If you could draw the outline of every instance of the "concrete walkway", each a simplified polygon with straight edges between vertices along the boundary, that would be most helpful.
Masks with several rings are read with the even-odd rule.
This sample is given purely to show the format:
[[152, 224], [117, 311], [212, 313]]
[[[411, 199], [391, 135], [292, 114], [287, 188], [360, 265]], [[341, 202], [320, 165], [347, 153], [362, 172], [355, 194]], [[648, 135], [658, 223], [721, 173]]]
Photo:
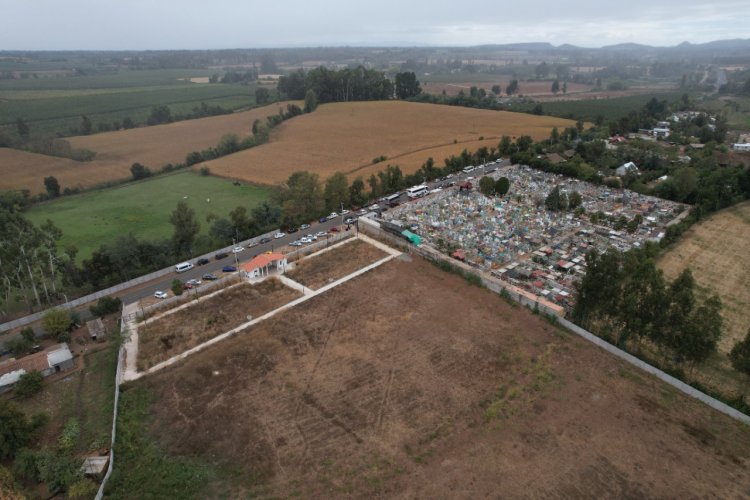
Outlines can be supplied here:
[[125, 352], [124, 367], [120, 374], [121, 378], [118, 383], [136, 378], [137, 370], [138, 342], [138, 324], [137, 324], [139, 305], [137, 301], [124, 306], [123, 311], [123, 318], [127, 318], [123, 325], [124, 332], [126, 339], [123, 346]]
[[[208, 347], [245, 330], [263, 321], [313, 298], [329, 290], [380, 266], [399, 256], [400, 252], [378, 242], [378, 247], [388, 252], [389, 255], [342, 278], [322, 287], [315, 291], [304, 286], [303, 296], [296, 299], [276, 309], [242, 324], [201, 344], [157, 364], [143, 372], [138, 372], [136, 367], [137, 359], [137, 324], [134, 325], [134, 336], [136, 345], [135, 354], [131, 362], [126, 362], [123, 378], [125, 380], [135, 380], [145, 375], [154, 373]], [[281, 275], [282, 281], [287, 280], [295, 287], [302, 287], [302, 285]], [[334, 247], [330, 247], [316, 253], [321, 253]], [[346, 240], [343, 244], [351, 240]]]

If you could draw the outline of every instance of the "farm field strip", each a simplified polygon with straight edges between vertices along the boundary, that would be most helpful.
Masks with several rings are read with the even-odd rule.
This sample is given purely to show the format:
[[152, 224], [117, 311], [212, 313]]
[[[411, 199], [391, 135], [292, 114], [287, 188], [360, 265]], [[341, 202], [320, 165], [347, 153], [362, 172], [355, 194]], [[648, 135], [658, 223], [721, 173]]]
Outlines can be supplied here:
[[[399, 156], [421, 151], [425, 153], [419, 165], [426, 160], [430, 149], [454, 144], [456, 154], [463, 148], [461, 144], [492, 137], [529, 135], [536, 139], [547, 138], [553, 127], [563, 128], [574, 126], [574, 122], [558, 118], [516, 113], [397, 101], [335, 103], [322, 105], [313, 113], [301, 116], [284, 123], [272, 131], [270, 142], [261, 146], [196, 165], [196, 169], [208, 164], [214, 174], [266, 184], [277, 184], [285, 181], [291, 173], [303, 169], [319, 174], [324, 179], [336, 172], [351, 172], [371, 165], [374, 158], [385, 155], [388, 159], [373, 165], [372, 169], [383, 170], [388, 163], [400, 163]], [[444, 158], [433, 158], [440, 164]]]
[[718, 293], [723, 305], [722, 313], [725, 323], [725, 333], [719, 342], [719, 350], [724, 353], [728, 353], [736, 342], [744, 338], [750, 323], [750, 310], [747, 306], [750, 302], [750, 264], [747, 259], [747, 250], [750, 246], [750, 202], [745, 202], [713, 214], [707, 219], [693, 226], [683, 234], [679, 241], [659, 259], [658, 264], [668, 278], [673, 279], [686, 267], [690, 268], [699, 288], [707, 292]]
[[[129, 354], [126, 359], [126, 367], [123, 374], [124, 380], [135, 380], [147, 374], [151, 374], [163, 369], [191, 355], [247, 329], [297, 305], [313, 298], [386, 263], [401, 254], [396, 250], [390, 249], [390, 252], [383, 252], [386, 256], [334, 281], [327, 284], [320, 289], [307, 291], [303, 293], [282, 284], [278, 285], [296, 293], [300, 296], [278, 307], [220, 334], [216, 334], [205, 341], [167, 359], [146, 367], [146, 363], [142, 363], [142, 354], [139, 325], [134, 318], [129, 323], [128, 327], [131, 331], [131, 335], [125, 347]], [[218, 294], [208, 301], [215, 299], [222, 301], [222, 308], [228, 307], [226, 301]], [[275, 280], [271, 277], [259, 282], [255, 286]], [[344, 240], [350, 244], [354, 240]], [[201, 305], [207, 308], [206, 302]], [[379, 246], [385, 246], [381, 242]], [[175, 320], [179, 325], [179, 319]]]
[[249, 136], [254, 119], [265, 120], [267, 116], [277, 114], [284, 102], [271, 105], [231, 114], [176, 122], [168, 124], [102, 133], [86, 136], [71, 137], [66, 139], [74, 149], [88, 149], [96, 152], [97, 156], [90, 162], [80, 162], [4, 148], [0, 148], [0, 189], [29, 189], [33, 195], [44, 191], [43, 178], [47, 176], [56, 176], [62, 188], [88, 188], [102, 183], [131, 177], [130, 166], [137, 161], [155, 171], [169, 163], [175, 164], [184, 162], [188, 153], [216, 146], [224, 134], [234, 133], [241, 137]]

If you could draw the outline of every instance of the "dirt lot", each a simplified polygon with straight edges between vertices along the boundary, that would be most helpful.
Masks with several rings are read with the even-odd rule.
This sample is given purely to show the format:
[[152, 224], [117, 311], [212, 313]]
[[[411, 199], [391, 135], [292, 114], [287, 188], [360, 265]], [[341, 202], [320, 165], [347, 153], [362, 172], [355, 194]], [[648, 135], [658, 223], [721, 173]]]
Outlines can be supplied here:
[[[317, 173], [324, 179], [336, 172], [353, 172], [371, 165], [373, 159], [382, 155], [396, 159], [392, 163], [400, 163], [397, 157], [411, 153], [423, 152], [422, 159], [414, 170], [431, 155], [442, 166], [443, 157], [432, 154], [429, 150], [459, 143], [494, 137], [496, 146], [502, 135], [514, 136], [529, 135], [536, 139], [546, 138], [555, 125], [560, 129], [574, 125], [573, 121], [553, 117], [397, 101], [335, 103], [322, 105], [313, 113], [301, 116], [284, 123], [272, 131], [270, 143], [207, 162], [213, 172], [219, 175], [265, 184], [275, 184], [283, 182], [294, 172], [302, 168]], [[380, 171], [387, 165], [387, 161], [376, 165]], [[455, 148], [459, 153], [464, 146]]]
[[687, 231], [676, 245], [661, 258], [658, 264], [669, 279], [673, 279], [688, 266], [691, 270], [698, 286], [707, 291], [718, 293], [723, 303], [723, 317], [725, 321], [725, 333], [719, 344], [719, 349], [723, 352], [729, 352], [735, 343], [744, 338], [750, 325], [750, 262], [747, 258], [750, 247], [750, 202], [745, 202], [717, 213]]
[[171, 454], [190, 456], [234, 473], [220, 488], [228, 498], [254, 493], [262, 496], [434, 498], [529, 497], [597, 498], [616, 497], [740, 497], [750, 494], [750, 433], [747, 428], [658, 382], [573, 335], [559, 332], [542, 318], [505, 303], [500, 297], [418, 259], [396, 260], [309, 301], [245, 334], [221, 343], [169, 369], [135, 382], [155, 395], [151, 411], [152, 437]]
[[0, 148], [0, 190], [28, 188], [32, 194], [44, 192], [43, 178], [51, 175], [57, 178], [62, 188], [87, 187], [113, 180], [131, 177], [130, 167], [135, 161], [145, 165], [153, 171], [157, 171], [166, 164], [184, 162], [188, 153], [216, 146], [223, 134], [234, 133], [243, 138], [249, 135], [253, 121], [276, 113], [287, 103], [278, 103], [248, 111], [213, 117], [181, 121], [175, 123], [67, 138], [72, 147], [94, 150], [97, 154], [93, 161], [81, 162], [4, 148]]
[[285, 273], [289, 278], [310, 288], [317, 289], [327, 284], [354, 272], [387, 256], [385, 252], [371, 245], [360, 240], [356, 240], [314, 257], [297, 262], [294, 269]]
[[270, 279], [255, 285], [243, 284], [225, 291], [220, 294], [193, 305], [177, 313], [171, 314], [152, 322], [139, 326], [139, 344], [138, 367], [141, 371], [229, 330], [247, 321], [247, 316], [257, 317], [281, 306], [300, 296], [300, 293], [285, 286], [275, 279]]

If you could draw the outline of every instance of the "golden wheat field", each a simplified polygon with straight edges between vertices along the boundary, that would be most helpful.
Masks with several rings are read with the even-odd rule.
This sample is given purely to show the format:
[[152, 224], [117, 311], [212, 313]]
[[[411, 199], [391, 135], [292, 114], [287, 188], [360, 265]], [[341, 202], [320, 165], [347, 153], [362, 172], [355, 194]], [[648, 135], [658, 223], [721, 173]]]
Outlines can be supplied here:
[[106, 177], [101, 177], [99, 172], [85, 163], [80, 163], [69, 159], [53, 157], [24, 151], [6, 148], [0, 148], [0, 191], [12, 189], [29, 189], [32, 194], [45, 191], [43, 181], [44, 177], [51, 176], [56, 177], [63, 187], [71, 185], [83, 176], [94, 184], [108, 180]]
[[[406, 173], [415, 171], [430, 155], [439, 165], [448, 152], [458, 153], [468, 145], [460, 144], [483, 139], [494, 139], [486, 143], [496, 145], [503, 134], [513, 137], [529, 135], [536, 139], [546, 138], [554, 126], [561, 128], [575, 126], [573, 121], [554, 117], [397, 101], [378, 101], [372, 102], [337, 103], [322, 105], [314, 113], [298, 117], [282, 124], [272, 131], [270, 143], [204, 163], [194, 168], [208, 164], [214, 174], [265, 184], [275, 184], [285, 181], [294, 171], [305, 170], [318, 173], [323, 179], [336, 172], [369, 172], [374, 158], [384, 155], [393, 163], [399, 164]], [[375, 165], [375, 171], [382, 169], [386, 163]], [[398, 157], [406, 157], [403, 166]]]
[[683, 235], [680, 241], [659, 260], [659, 266], [670, 279], [674, 279], [685, 267], [689, 267], [692, 271], [697, 284], [703, 290], [717, 293], [722, 300], [725, 325], [724, 334], [719, 343], [719, 350], [726, 353], [747, 333], [750, 323], [750, 262], [747, 257], [750, 247], [750, 202], [746, 202], [721, 211], [694, 226]]
[[242, 138], [250, 134], [254, 119], [264, 120], [268, 116], [278, 113], [288, 103], [282, 102], [242, 112], [213, 117], [181, 121], [167, 124], [67, 138], [73, 148], [89, 149], [98, 153], [92, 162], [76, 162], [71, 160], [11, 150], [0, 150], [0, 189], [28, 189], [33, 193], [44, 192], [43, 177], [51, 175], [57, 178], [62, 188], [87, 187], [110, 181], [129, 177], [131, 164], [138, 162], [156, 171], [168, 163], [183, 163], [188, 153], [216, 146], [223, 134], [234, 133]]

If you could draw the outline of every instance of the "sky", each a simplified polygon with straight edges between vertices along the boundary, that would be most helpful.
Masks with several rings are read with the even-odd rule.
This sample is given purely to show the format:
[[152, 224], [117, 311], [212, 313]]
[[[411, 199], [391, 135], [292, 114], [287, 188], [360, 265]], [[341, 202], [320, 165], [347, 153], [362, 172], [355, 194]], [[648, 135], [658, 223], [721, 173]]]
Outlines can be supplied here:
[[750, 0], [710, 0], [701, 2], [690, 0], [628, 0], [624, 2], [528, 0], [505, 2], [494, 0], [474, 0], [467, 2], [436, 0], [382, 0], [363, 2], [356, 0], [286, 0], [282, 2], [248, 0], [19, 0], [0, 0], [0, 50], [129, 50], [250, 48], [320, 46], [464, 46], [526, 42], [547, 42], [557, 45], [568, 43], [589, 48], [628, 42], [662, 46], [673, 46], [685, 41], [699, 43], [723, 39], [750, 38]]

